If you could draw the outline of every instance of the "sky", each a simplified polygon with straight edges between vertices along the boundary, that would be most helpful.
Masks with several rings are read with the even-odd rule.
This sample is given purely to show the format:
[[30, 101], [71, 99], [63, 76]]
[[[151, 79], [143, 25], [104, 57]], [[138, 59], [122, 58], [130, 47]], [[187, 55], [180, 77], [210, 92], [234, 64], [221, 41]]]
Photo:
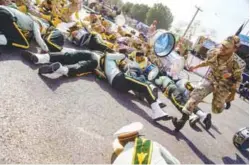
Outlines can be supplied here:
[[[152, 7], [154, 3], [162, 3], [170, 8], [172, 13], [174, 17], [174, 21], [172, 27], [180, 26], [180, 22], [184, 22], [188, 23], [192, 18], [196, 10], [196, 6], [200, 7], [204, 11], [199, 12], [195, 20], [199, 20], [201, 23], [200, 27], [197, 31], [201, 31], [202, 28], [209, 29], [214, 29], [216, 32], [216, 37], [212, 39], [218, 42], [224, 39], [228, 36], [234, 34], [244, 21], [246, 21], [249, 17], [249, 0], [123, 0], [123, 2], [142, 3], [146, 4]], [[246, 34], [249, 30], [249, 26], [248, 24], [241, 34]], [[200, 32], [197, 32], [197, 35], [192, 38], [192, 41], [196, 40]], [[184, 27], [180, 27], [186, 29], [186, 24]]]

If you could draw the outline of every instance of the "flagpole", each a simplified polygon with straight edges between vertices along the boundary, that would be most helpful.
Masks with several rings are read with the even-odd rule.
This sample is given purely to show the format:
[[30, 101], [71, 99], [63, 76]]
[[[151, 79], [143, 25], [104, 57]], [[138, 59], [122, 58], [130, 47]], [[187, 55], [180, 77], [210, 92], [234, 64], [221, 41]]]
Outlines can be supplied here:
[[[244, 29], [249, 22], [249, 19], [248, 19], [243, 28]], [[249, 29], [246, 34], [247, 35], [249, 35]]]

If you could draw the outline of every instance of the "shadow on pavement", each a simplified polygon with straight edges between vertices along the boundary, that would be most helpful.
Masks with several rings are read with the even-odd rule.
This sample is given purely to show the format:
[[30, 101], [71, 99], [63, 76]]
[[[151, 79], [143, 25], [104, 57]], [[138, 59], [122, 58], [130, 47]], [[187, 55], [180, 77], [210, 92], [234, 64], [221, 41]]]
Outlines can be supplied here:
[[212, 129], [217, 132], [217, 133], [221, 135], [222, 134], [216, 126], [212, 124], [211, 129]]
[[239, 150], [239, 151], [242, 155], [243, 156], [249, 160], [249, 151], [245, 150]]
[[[169, 134], [170, 135], [174, 136], [178, 141], [180, 140], [184, 140], [187, 144], [200, 159], [206, 164], [215, 164], [214, 162], [207, 157], [184, 135], [180, 132], [176, 132], [161, 124], [157, 122], [154, 122], [150, 116], [142, 109], [134, 103], [132, 102], [134, 101], [139, 102], [143, 105], [145, 106], [149, 106], [147, 102], [141, 101], [134, 95], [128, 93], [122, 94], [119, 92], [114, 90], [107, 82], [103, 81], [95, 81], [96, 79], [95, 77], [91, 75], [86, 75], [88, 76], [78, 77], [70, 77], [68, 78], [62, 77], [58, 79], [52, 79], [42, 76], [40, 76], [41, 78], [50, 89], [54, 91], [62, 84], [64, 83], [68, 83], [76, 81], [80, 79], [95, 82], [105, 91], [107, 92], [114, 98], [122, 105], [128, 109], [130, 111], [142, 117], [150, 123], [156, 127]], [[28, 61], [24, 59], [20, 56], [20, 50], [4, 50], [2, 54], [0, 56], [0, 61], [9, 60], [20, 60], [25, 64], [32, 68], [33, 69], [37, 69], [39, 66], [32, 64]], [[245, 163], [237, 154], [237, 159], [233, 160], [228, 157], [223, 157], [223, 162], [230, 162]], [[196, 131], [200, 132], [202, 130], [198, 127], [193, 129], [197, 130]], [[220, 133], [215, 126], [213, 129]], [[171, 117], [169, 117], [169, 118], [165, 120], [171, 120]], [[13, 54], [11, 55], [5, 55], [5, 53], [8, 54]]]
[[236, 155], [236, 159], [233, 159], [227, 156], [222, 158], [223, 163], [226, 164], [246, 164], [246, 163], [237, 153]]
[[152, 121], [151, 117], [142, 109], [136, 105], [133, 101], [139, 102], [143, 105], [145, 106], [149, 106], [149, 104], [148, 103], [144, 101], [140, 101], [136, 96], [130, 93], [122, 93], [118, 91], [117, 91], [111, 87], [108, 83], [109, 82], [101, 81], [96, 81], [97, 84], [105, 91], [109, 93], [112, 97], [116, 99], [119, 103], [120, 104], [127, 108], [128, 110], [133, 112], [142, 117], [148, 121]]
[[211, 160], [196, 147], [185, 135], [180, 132], [176, 132], [172, 130], [171, 131], [168, 127], [158, 124], [160, 123], [156, 123], [153, 125], [160, 129], [164, 131], [173, 136], [175, 136], [178, 141], [180, 140], [184, 140], [187, 144], [193, 151], [203, 162], [205, 164], [216, 164]]
[[200, 128], [196, 125], [192, 126], [190, 126], [191, 128], [197, 132], [203, 132], [201, 128]]
[[[1, 48], [0, 51], [0, 61], [20, 61], [24, 63], [24, 64], [28, 66], [32, 69], [34, 70], [38, 68], [40, 66], [33, 64], [26, 59], [21, 56], [21, 52], [23, 51], [22, 49], [14, 48]], [[37, 48], [31, 48], [33, 49], [28, 49], [33, 52], [38, 52], [35, 49]]]
[[40, 77], [49, 88], [53, 91], [54, 91], [63, 84], [66, 83], [70, 83], [78, 80], [81, 79], [93, 82], [95, 82], [95, 77], [91, 75], [88, 75], [80, 77], [61, 77], [56, 79], [52, 79], [45, 76], [40, 75], [38, 74]]
[[[101, 82], [99, 83], [98, 83], [103, 90], [106, 91], [122, 105], [128, 108], [128, 110], [129, 110], [145, 119], [150, 123], [156, 127], [169, 134], [170, 135], [175, 136], [178, 141], [180, 140], [184, 140], [188, 145], [201, 160], [206, 164], [215, 164], [213, 161], [206, 157], [206, 155], [201, 152], [187, 137], [180, 132], [178, 132], [174, 131], [163, 125], [158, 122], [154, 122], [150, 116], [143, 110], [131, 101], [135, 100], [138, 101], [144, 105], [149, 105], [145, 102], [139, 101], [134, 95], [130, 94], [122, 94], [117, 91], [116, 91], [110, 87], [111, 86], [106, 83]], [[170, 116], [169, 118], [165, 120], [170, 120], [171, 118]]]
[[[209, 135], [215, 139], [217, 138], [208, 130], [207, 131], [205, 127], [202, 123], [201, 125], [201, 122], [198, 122], [201, 126]], [[214, 127], [215, 128], [212, 124], [211, 128]]]

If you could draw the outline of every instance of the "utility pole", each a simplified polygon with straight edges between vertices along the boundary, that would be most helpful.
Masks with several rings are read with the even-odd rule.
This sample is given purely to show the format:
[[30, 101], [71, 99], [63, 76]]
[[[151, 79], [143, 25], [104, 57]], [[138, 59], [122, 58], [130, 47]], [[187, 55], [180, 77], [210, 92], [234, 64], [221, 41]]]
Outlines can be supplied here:
[[182, 37], [183, 38], [184, 38], [192, 24], [195, 18], [200, 11], [202, 12], [201, 8], [196, 6], [195, 6], [197, 9], [192, 19], [186, 29]]
[[244, 29], [249, 22], [249, 18], [244, 25], [245, 26], [243, 27]]
[[[249, 22], [249, 19], [248, 19], [243, 28], [245, 28]], [[249, 35], [249, 29], [246, 34], [247, 35]]]

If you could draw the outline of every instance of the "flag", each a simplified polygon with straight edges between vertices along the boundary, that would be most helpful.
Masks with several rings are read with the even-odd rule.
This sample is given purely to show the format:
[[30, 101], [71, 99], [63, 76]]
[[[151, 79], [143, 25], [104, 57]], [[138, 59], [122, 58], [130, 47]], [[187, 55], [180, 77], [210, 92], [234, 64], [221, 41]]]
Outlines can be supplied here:
[[243, 29], [245, 23], [243, 23], [239, 28], [235, 34], [236, 35], [238, 36], [241, 32]]
[[248, 20], [242, 24], [235, 34], [236, 35], [238, 36], [242, 31], [248, 23], [250, 21]]

